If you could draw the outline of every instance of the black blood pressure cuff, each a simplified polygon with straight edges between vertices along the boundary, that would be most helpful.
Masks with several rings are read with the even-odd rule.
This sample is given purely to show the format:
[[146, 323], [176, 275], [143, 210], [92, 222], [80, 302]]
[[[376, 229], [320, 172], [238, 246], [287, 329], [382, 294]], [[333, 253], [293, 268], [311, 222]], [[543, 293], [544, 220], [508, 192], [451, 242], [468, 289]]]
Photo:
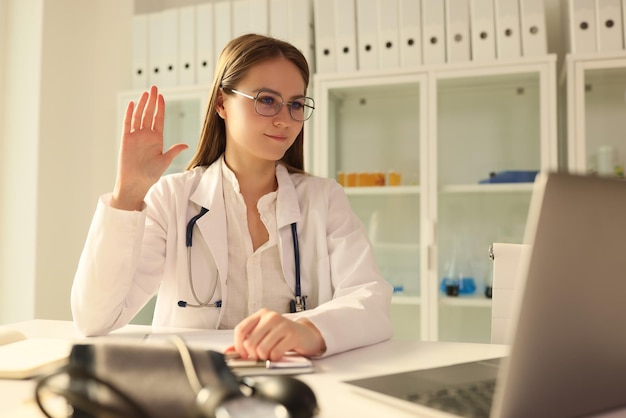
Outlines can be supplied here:
[[[87, 400], [85, 404], [79, 402], [73, 403], [73, 418], [82, 418], [100, 416], [107, 416], [108, 411], [116, 411], [113, 416], [146, 417], [190, 417], [197, 416], [196, 394], [186, 373], [180, 351], [172, 344], [154, 344], [124, 341], [74, 345], [69, 358], [68, 373], [70, 377], [68, 389], [79, 399]], [[188, 349], [199, 383], [210, 390], [213, 405], [208, 408], [214, 410], [227, 399], [242, 395], [236, 377], [227, 366], [223, 354], [213, 351]]]
[[[35, 391], [36, 402], [46, 416], [58, 416], [57, 408], [52, 415], [45, 399], [64, 398], [71, 412], [61, 412], [59, 416], [70, 416], [74, 418], [110, 417], [121, 418], [183, 418], [190, 417], [215, 418], [215, 416], [235, 418], [250, 417], [279, 418], [311, 418], [319, 411], [315, 395], [309, 386], [303, 382], [290, 376], [267, 376], [259, 381], [237, 377], [227, 365], [223, 354], [217, 352], [188, 348], [181, 339], [174, 338], [171, 344], [106, 339], [92, 344], [76, 344], [72, 348], [67, 365], [39, 379]], [[51, 402], [53, 407], [57, 407], [59, 403]]]

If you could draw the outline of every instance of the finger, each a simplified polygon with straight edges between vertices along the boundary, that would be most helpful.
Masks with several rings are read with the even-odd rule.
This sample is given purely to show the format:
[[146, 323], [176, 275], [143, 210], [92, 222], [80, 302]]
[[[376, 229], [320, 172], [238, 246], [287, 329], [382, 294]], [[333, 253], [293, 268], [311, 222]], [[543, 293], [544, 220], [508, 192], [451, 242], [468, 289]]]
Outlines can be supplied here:
[[249, 334], [244, 342], [244, 346], [249, 354], [258, 358], [267, 359], [268, 355], [277, 343], [288, 331], [288, 327], [285, 319], [278, 313], [266, 310], [261, 316], [258, 324]]
[[158, 90], [156, 86], [152, 86], [149, 93], [145, 108], [144, 107], [143, 112], [141, 124], [142, 128], [152, 128], [153, 124], [154, 113], [156, 108], [156, 104], [158, 95]]
[[262, 340], [259, 341], [255, 348], [255, 352], [258, 357], [266, 360], [275, 361], [281, 359], [287, 351], [288, 351], [293, 347], [290, 347], [291, 342], [290, 333], [284, 323], [281, 326], [277, 327], [272, 326], [265, 335]]
[[248, 358], [248, 352], [244, 345], [244, 343], [250, 332], [255, 328], [258, 323], [260, 319], [260, 315], [256, 314], [253, 314], [240, 322], [234, 329], [234, 347], [241, 357], [245, 359]]
[[123, 133], [127, 133], [131, 131], [131, 126], [134, 107], [134, 102], [130, 101], [127, 106], [124, 117], [123, 122]]
[[158, 94], [157, 98], [156, 107], [156, 114], [155, 112], [152, 128], [156, 133], [162, 134], [164, 129], [165, 109], [165, 101], [163, 95]]
[[132, 130], [137, 130], [141, 128], [141, 120], [146, 103], [148, 99], [148, 92], [143, 92], [136, 104], [133, 114], [132, 121]]
[[188, 149], [188, 145], [184, 144], [180, 143], [182, 144], [176, 144], [171, 146], [163, 155], [166, 161], [167, 166], [168, 166], [172, 163], [173, 159], [186, 149]]
[[272, 361], [277, 361], [284, 357], [286, 352], [291, 351], [291, 342], [289, 338], [282, 338], [277, 341], [274, 345], [268, 352], [266, 355], [266, 359]]

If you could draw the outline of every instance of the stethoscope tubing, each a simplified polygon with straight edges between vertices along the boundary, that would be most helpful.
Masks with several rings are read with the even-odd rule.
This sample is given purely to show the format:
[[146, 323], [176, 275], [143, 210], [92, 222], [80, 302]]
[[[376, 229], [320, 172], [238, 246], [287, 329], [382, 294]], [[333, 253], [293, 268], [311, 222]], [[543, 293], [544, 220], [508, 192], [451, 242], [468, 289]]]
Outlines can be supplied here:
[[301, 291], [300, 268], [300, 263], [299, 242], [297, 232], [297, 227], [295, 222], [291, 224], [292, 237], [294, 248], [295, 275], [295, 294], [296, 298], [301, 298]]
[[[196, 294], [191, 271], [191, 250], [193, 239], [193, 230], [198, 220], [210, 210], [202, 206], [200, 212], [191, 218], [186, 227], [186, 237], [187, 257], [189, 284], [196, 304], [192, 304], [180, 299], [177, 304], [180, 307], [192, 307], [196, 308], [209, 307], [215, 307], [219, 308], [223, 305], [221, 300], [211, 304], [210, 301], [214, 296], [217, 286], [217, 281], [215, 279], [210, 297], [204, 302], [200, 301]], [[297, 225], [294, 221], [291, 225], [292, 238], [294, 249], [295, 275], [295, 300], [292, 306], [300, 306], [302, 310], [306, 309], [305, 300], [302, 296], [301, 286], [300, 265], [300, 260], [299, 243], [297, 231]]]

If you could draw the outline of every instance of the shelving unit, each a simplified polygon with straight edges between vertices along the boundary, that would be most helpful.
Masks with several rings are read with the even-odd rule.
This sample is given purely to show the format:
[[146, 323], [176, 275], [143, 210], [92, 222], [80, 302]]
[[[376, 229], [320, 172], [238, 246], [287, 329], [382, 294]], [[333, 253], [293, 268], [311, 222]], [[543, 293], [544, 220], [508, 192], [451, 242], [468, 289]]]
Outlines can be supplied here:
[[[419, 67], [414, 70], [403, 70], [315, 75], [314, 94], [317, 104], [311, 153], [314, 175], [335, 177], [338, 172], [382, 171], [395, 170], [402, 174], [402, 186], [349, 187], [345, 189], [354, 210], [361, 218], [368, 231], [384, 276], [403, 292], [394, 296], [392, 312], [396, 334], [428, 340], [489, 341], [491, 301], [482, 295], [490, 276], [491, 265], [487, 253], [491, 242], [522, 242], [533, 183], [478, 184], [492, 172], [507, 170], [548, 170], [557, 168], [556, 99], [556, 57], [547, 56], [509, 61]], [[455, 250], [473, 273], [477, 288], [473, 296], [447, 297], [440, 289], [440, 284]]]

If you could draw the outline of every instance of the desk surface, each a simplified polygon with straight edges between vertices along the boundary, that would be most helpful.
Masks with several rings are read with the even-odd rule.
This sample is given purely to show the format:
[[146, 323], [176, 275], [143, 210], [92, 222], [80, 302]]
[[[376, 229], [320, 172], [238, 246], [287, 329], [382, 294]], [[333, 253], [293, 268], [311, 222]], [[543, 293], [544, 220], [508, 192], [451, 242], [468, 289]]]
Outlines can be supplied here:
[[[339, 354], [314, 361], [316, 370], [314, 374], [302, 375], [298, 377], [311, 386], [316, 395], [321, 409], [320, 418], [355, 416], [356, 417], [392, 417], [396, 418], [415, 417], [412, 413], [357, 393], [343, 381], [382, 374], [427, 368], [462, 362], [503, 356], [508, 353], [508, 347], [500, 345], [463, 343], [409, 341], [393, 339], [385, 342]], [[43, 417], [32, 400], [35, 382], [31, 380], [20, 381], [12, 380], [0, 380], [0, 417]], [[70, 321], [34, 320], [10, 324], [30, 337], [44, 337], [82, 340]], [[207, 347], [222, 348], [229, 344], [232, 339], [232, 333], [215, 331], [194, 331], [184, 330], [185, 336], [191, 336], [194, 341], [200, 338], [207, 340]], [[111, 334], [119, 337], [136, 338], [143, 338], [148, 334], [156, 335], [174, 333], [182, 330], [164, 329], [153, 329], [149, 326], [130, 325]]]

